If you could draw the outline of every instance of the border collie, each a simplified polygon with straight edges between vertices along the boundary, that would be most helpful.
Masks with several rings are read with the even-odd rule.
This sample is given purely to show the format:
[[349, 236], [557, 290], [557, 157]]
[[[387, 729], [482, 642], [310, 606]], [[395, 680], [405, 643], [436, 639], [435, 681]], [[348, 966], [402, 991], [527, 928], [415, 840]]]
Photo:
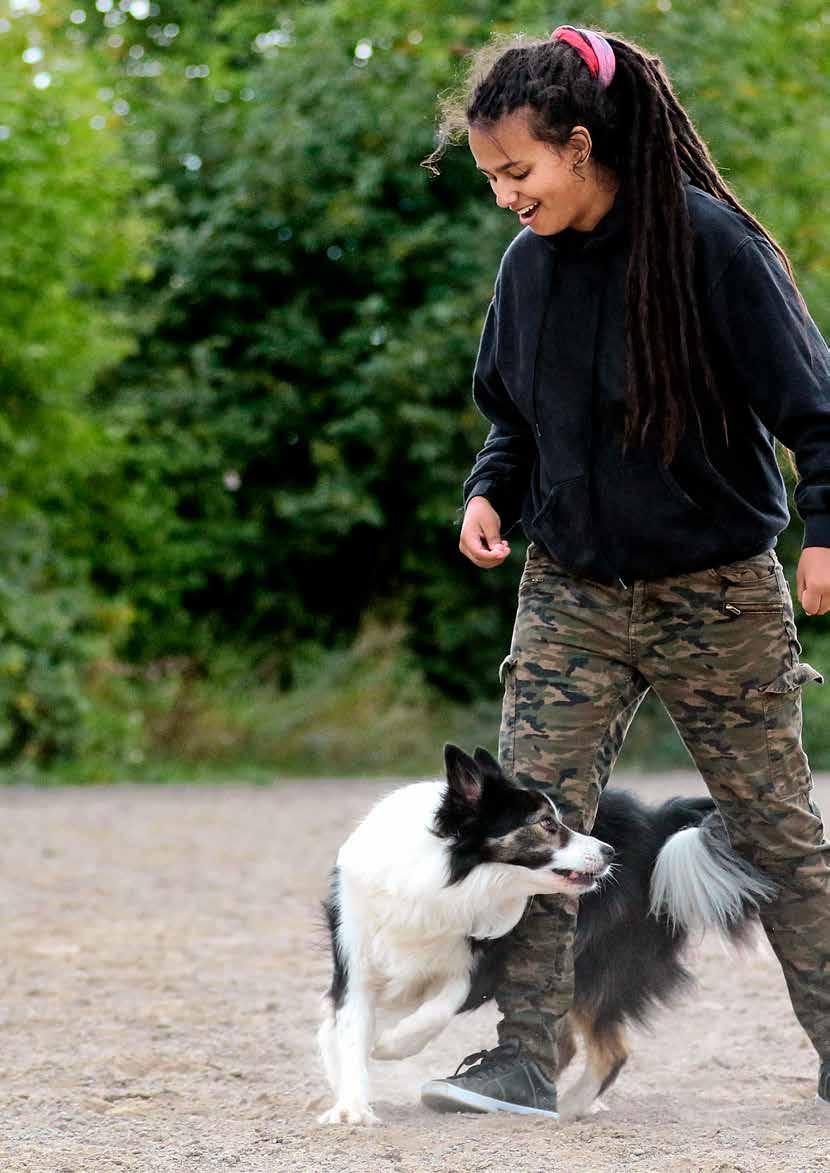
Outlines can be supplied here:
[[[679, 959], [689, 931], [713, 926], [735, 945], [748, 939], [760, 901], [772, 899], [776, 887], [733, 851], [711, 798], [675, 798], [652, 811], [625, 792], [605, 791], [591, 836], [568, 829], [545, 793], [512, 784], [485, 750], [478, 748], [473, 758], [449, 743], [445, 748], [446, 780], [407, 784], [381, 799], [340, 847], [324, 907], [332, 942], [333, 978], [317, 1040], [336, 1103], [319, 1122], [365, 1124], [377, 1122], [369, 1101], [368, 1058], [391, 1060], [415, 1055], [459, 1014], [492, 999], [510, 933], [534, 893], [581, 897], [575, 951], [575, 1002], [563, 1023], [560, 1048], [560, 1073], [575, 1055], [575, 1032], [583, 1035], [587, 1059], [585, 1071], [560, 1104], [560, 1115], [569, 1119], [585, 1114], [596, 1097], [614, 1081], [627, 1057], [624, 1022], [645, 1022], [650, 1009], [693, 980]], [[392, 1008], [399, 1020], [375, 1037], [375, 1007]], [[599, 890], [605, 876], [616, 881]]]

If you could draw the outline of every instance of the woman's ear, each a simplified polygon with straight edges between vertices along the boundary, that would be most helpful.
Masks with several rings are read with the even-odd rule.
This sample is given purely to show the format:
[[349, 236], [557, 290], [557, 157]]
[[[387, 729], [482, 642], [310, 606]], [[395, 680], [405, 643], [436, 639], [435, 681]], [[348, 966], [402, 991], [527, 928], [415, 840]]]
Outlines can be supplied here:
[[590, 160], [592, 149], [592, 139], [589, 130], [580, 124], [572, 129], [568, 143], [567, 148], [572, 154], [572, 170], [583, 166]]

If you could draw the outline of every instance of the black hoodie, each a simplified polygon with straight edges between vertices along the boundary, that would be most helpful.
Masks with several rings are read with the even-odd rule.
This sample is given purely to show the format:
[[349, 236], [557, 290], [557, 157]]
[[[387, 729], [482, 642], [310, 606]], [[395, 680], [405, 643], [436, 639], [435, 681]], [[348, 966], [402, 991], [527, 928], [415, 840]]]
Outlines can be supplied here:
[[800, 477], [794, 500], [805, 525], [804, 546], [830, 546], [830, 377], [827, 347], [770, 243], [739, 213], [687, 182], [685, 188], [695, 247], [695, 285], [709, 361], [728, 414], [728, 445], [716, 411], [696, 411], [668, 468], [660, 462], [654, 444], [622, 454], [620, 443], [625, 392], [624, 293], [629, 247], [628, 223], [622, 194], [592, 232], [565, 231], [545, 237], [523, 229], [505, 251], [483, 329], [473, 380], [474, 401], [493, 426], [464, 486], [464, 503], [477, 494], [487, 498], [500, 516], [503, 537], [520, 519], [526, 534], [576, 573], [611, 583], [689, 572], [751, 556], [772, 547], [789, 521], [786, 488], [775, 455], [774, 437], [794, 451]]

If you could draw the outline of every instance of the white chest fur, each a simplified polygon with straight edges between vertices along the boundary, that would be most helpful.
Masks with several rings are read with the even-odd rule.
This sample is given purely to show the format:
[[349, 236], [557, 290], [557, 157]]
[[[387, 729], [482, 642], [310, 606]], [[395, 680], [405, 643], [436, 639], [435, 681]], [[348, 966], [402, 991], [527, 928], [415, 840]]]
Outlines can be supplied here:
[[449, 885], [448, 846], [431, 829], [444, 784], [426, 782], [407, 786], [382, 799], [344, 844], [339, 854], [341, 927], [351, 956], [359, 956], [366, 978], [382, 1002], [408, 998], [407, 987], [419, 989], [469, 972], [472, 960], [468, 940], [500, 937], [510, 931], [521, 918], [529, 893], [517, 877], [518, 869], [496, 863], [480, 865], [461, 881]]

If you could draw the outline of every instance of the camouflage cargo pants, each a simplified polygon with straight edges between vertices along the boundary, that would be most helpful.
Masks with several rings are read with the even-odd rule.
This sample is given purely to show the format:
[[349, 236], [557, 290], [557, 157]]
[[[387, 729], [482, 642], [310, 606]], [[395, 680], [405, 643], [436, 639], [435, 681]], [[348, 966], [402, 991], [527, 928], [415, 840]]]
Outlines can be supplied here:
[[[820, 814], [811, 797], [811, 773], [802, 745], [801, 686], [822, 676], [801, 660], [790, 590], [774, 550], [726, 565], [687, 574], [609, 586], [575, 576], [532, 543], [521, 581], [512, 647], [500, 670], [505, 687], [499, 749], [501, 767], [522, 785], [545, 788], [573, 828], [590, 831], [600, 796], [639, 705], [651, 687], [668, 712], [720, 810], [735, 848], [776, 879], [782, 890], [777, 900], [764, 908], [762, 922], [784, 972], [795, 1013], [822, 1057], [830, 1057], [830, 845], [825, 840]], [[497, 993], [500, 1039], [517, 1036], [547, 1072], [555, 1072], [557, 1024], [572, 1002], [575, 905], [555, 897], [535, 897], [514, 932], [505, 974]]]

